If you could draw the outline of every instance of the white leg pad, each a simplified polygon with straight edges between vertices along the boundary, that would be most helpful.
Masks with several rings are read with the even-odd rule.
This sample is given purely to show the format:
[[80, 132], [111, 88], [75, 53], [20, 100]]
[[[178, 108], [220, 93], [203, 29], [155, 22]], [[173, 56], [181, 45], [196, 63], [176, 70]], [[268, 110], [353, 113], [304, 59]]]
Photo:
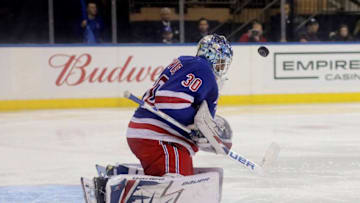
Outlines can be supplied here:
[[119, 175], [111, 177], [108, 181], [106, 187], [106, 203], [131, 202], [136, 202], [169, 203], [181, 203], [185, 202], [189, 203], [194, 202], [220, 203], [221, 199], [223, 172], [222, 168], [195, 168], [196, 175], [175, 177], [160, 177], [141, 175]]

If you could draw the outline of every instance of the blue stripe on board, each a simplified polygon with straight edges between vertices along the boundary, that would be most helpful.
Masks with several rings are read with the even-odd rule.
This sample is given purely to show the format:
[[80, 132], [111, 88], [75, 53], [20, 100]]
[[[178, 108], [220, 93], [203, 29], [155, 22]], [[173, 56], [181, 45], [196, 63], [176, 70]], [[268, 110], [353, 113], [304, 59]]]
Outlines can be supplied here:
[[84, 203], [83, 192], [80, 185], [40, 185], [38, 186], [4, 186], [0, 187], [0, 202], [3, 203], [63, 203]]

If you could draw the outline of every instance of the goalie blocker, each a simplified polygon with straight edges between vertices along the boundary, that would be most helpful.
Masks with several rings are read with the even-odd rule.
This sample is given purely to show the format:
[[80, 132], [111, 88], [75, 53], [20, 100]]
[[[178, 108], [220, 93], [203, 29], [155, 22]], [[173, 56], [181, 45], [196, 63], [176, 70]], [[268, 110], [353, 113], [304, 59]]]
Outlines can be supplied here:
[[[109, 168], [106, 171], [104, 167], [97, 166], [97, 169], [100, 176], [91, 180], [83, 178], [81, 179], [85, 200], [88, 203], [121, 203], [132, 202], [155, 203], [165, 202], [169, 203], [198, 202], [219, 203], [221, 200], [221, 196], [223, 176], [223, 170], [220, 168], [195, 168], [194, 170], [195, 175], [189, 176], [183, 176], [176, 174], [167, 174], [161, 177], [142, 175], [142, 169], [140, 165], [135, 166], [134, 164], [130, 165], [121, 164], [115, 167]], [[138, 174], [125, 174], [128, 173], [134, 173], [134, 172]]]

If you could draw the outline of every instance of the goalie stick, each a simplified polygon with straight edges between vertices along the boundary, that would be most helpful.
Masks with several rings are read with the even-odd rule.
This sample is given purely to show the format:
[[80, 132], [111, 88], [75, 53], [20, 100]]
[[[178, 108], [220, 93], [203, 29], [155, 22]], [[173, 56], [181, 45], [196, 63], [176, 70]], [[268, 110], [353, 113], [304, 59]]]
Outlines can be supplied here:
[[[240, 164], [252, 172], [259, 175], [264, 175], [264, 166], [267, 167], [271, 165], [276, 159], [280, 151], [280, 147], [276, 143], [272, 143], [268, 148], [266, 152], [264, 157], [263, 157], [261, 165], [258, 164], [248, 159], [244, 156], [232, 150], [227, 148], [218, 137], [210, 135], [204, 135], [208, 140], [211, 145], [215, 148], [222, 150], [224, 155]], [[142, 107], [146, 109], [173, 124], [191, 135], [192, 131], [191, 130], [163, 112], [151, 106], [128, 91], [124, 91], [124, 97], [129, 99], [140, 105]]]

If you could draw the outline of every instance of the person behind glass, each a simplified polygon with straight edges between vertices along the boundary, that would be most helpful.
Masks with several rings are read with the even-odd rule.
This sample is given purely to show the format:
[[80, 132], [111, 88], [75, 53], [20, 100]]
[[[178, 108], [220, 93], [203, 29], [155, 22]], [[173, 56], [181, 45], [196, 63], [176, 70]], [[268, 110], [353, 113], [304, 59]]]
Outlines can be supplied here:
[[95, 3], [91, 2], [89, 3], [88, 3], [86, 11], [87, 11], [87, 18], [82, 21], [81, 23], [81, 27], [83, 34], [83, 41], [86, 43], [98, 43], [103, 41], [102, 36], [104, 25], [103, 21], [101, 17], [97, 15], [98, 13], [97, 5]]
[[176, 38], [178, 36], [179, 32], [177, 26], [178, 28], [178, 26], [174, 24], [176, 23], [171, 21], [171, 12], [170, 8], [166, 7], [165, 7], [160, 10], [160, 17], [161, 21], [157, 24], [156, 29], [157, 29], [156, 34], [154, 41], [158, 42], [158, 41], [162, 42], [163, 36], [163, 32], [168, 26], [172, 30], [173, 36], [173, 38]]
[[174, 35], [172, 31], [171, 27], [165, 27], [162, 34], [162, 42], [166, 44], [170, 44], [175, 43], [178, 41], [172, 37], [174, 37]]
[[315, 18], [312, 18], [307, 22], [306, 26], [306, 30], [305, 32], [300, 34], [299, 39], [300, 42], [319, 41], [320, 41], [320, 38], [318, 36], [319, 24]]
[[353, 35], [352, 35], [355, 39], [356, 40], [360, 40], [360, 20], [357, 20], [357, 21], [354, 28], [353, 33]]
[[197, 32], [196, 32], [191, 36], [191, 40], [189, 41], [193, 42], [197, 42], [205, 36], [206, 36], [210, 34], [209, 31], [209, 24], [207, 19], [205, 18], [200, 18], [198, 22], [198, 28]]
[[329, 35], [331, 41], [352, 41], [355, 39], [349, 34], [349, 30], [347, 25], [345, 24], [341, 24], [336, 32], [331, 32]]
[[254, 21], [252, 24], [251, 30], [250, 28], [247, 33], [245, 33], [240, 37], [239, 42], [265, 42], [267, 41], [265, 37], [263, 35], [263, 28], [261, 23], [257, 21]]
[[291, 6], [289, 2], [286, 2], [284, 5], [285, 18], [286, 30], [286, 38], [284, 39], [281, 38], [281, 13], [271, 17], [271, 35], [270, 37], [272, 41], [276, 41], [285, 42], [294, 41], [294, 34], [293, 29], [294, 25], [294, 21], [298, 19], [294, 19], [294, 17], [291, 13]]

